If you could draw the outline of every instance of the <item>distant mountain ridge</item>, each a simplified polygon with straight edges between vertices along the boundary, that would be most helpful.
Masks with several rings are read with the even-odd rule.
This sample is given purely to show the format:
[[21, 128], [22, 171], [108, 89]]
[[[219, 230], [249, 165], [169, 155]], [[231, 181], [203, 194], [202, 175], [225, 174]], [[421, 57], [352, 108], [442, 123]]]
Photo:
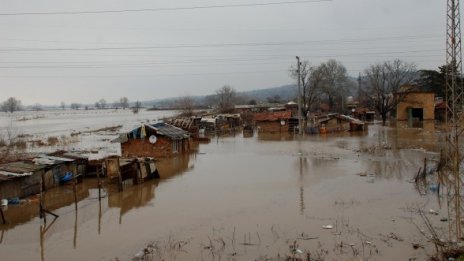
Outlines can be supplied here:
[[[297, 90], [297, 86], [294, 84], [289, 85], [285, 85], [277, 87], [266, 88], [247, 91], [242, 92], [238, 92], [238, 95], [244, 97], [248, 100], [265, 101], [269, 98], [278, 96], [282, 101], [287, 101], [295, 99]], [[152, 107], [154, 106], [159, 107], [163, 107], [167, 105], [175, 103], [180, 97], [170, 97], [172, 98], [158, 99], [145, 101], [141, 101], [145, 107]], [[191, 97], [195, 102], [199, 104], [203, 103], [208, 96], [215, 95], [213, 94], [209, 94], [211, 95], [193, 96]]]
[[281, 100], [286, 101], [295, 99], [297, 91], [297, 86], [294, 84], [290, 85], [286, 85], [278, 87], [274, 87], [262, 89], [253, 90], [239, 93], [242, 95], [249, 97], [250, 99], [254, 99], [258, 101], [266, 100], [269, 97], [279, 96]]

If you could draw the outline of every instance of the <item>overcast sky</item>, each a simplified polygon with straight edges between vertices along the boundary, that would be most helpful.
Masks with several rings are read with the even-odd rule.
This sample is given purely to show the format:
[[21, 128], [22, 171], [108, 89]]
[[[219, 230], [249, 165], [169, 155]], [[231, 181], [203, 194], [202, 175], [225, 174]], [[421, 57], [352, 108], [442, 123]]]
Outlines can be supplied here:
[[[434, 69], [445, 63], [445, 50], [446, 0], [343, 0], [303, 2], [288, 0], [172, 0], [166, 1], [128, 0], [46, 0], [36, 1], [16, 0], [0, 1], [0, 102], [11, 96], [19, 98], [25, 104], [58, 104], [62, 101], [68, 104], [72, 102], [93, 103], [102, 98], [111, 103], [126, 95], [131, 101], [156, 99], [177, 96], [210, 94], [227, 83], [239, 91], [272, 87], [293, 83], [288, 72], [297, 55], [315, 65], [334, 57], [346, 66], [349, 74], [356, 77], [370, 64], [398, 58], [415, 63], [419, 68]], [[263, 3], [275, 3], [271, 5], [243, 6]], [[85, 12], [127, 10], [123, 12]], [[275, 4], [290, 1], [294, 3]]]

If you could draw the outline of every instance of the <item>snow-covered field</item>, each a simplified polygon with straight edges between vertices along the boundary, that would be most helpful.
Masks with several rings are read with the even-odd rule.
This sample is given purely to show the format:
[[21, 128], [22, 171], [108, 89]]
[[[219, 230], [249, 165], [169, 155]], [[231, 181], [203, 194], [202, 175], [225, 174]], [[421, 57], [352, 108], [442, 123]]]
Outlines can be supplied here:
[[[154, 122], [161, 120], [162, 118], [175, 115], [176, 111], [151, 111], [141, 110], [138, 114], [134, 114], [131, 110], [116, 110], [108, 109], [106, 110], [62, 110], [30, 112], [32, 111], [9, 113], [0, 113], [0, 137], [4, 140], [9, 140], [13, 138], [20, 138], [27, 141], [27, 152], [47, 152], [59, 149], [68, 150], [78, 150], [91, 151], [93, 156], [97, 157], [120, 153], [118, 144], [109, 143], [113, 138], [117, 137], [118, 133], [129, 131], [143, 123]], [[57, 144], [51, 144], [49, 138], [58, 138]]]

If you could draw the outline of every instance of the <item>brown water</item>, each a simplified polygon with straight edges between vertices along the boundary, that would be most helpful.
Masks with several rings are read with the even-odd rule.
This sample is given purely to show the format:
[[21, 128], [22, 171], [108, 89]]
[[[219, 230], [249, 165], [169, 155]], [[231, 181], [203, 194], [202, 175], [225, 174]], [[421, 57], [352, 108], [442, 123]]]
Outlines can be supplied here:
[[[240, 136], [214, 138], [210, 144], [201, 144], [195, 154], [164, 160], [158, 163], [162, 179], [135, 186], [127, 184], [123, 193], [118, 193], [115, 185], [105, 184], [104, 198], [99, 202], [96, 180], [86, 180], [78, 186], [79, 209], [75, 210], [73, 188], [65, 186], [47, 193], [47, 207], [60, 216], [52, 224], [53, 218], [48, 215], [46, 228], [38, 215], [38, 206], [34, 202], [20, 206], [10, 206], [6, 214], [11, 223], [0, 227], [0, 260], [112, 260], [129, 260], [150, 242], [155, 247], [154, 260], [250, 260], [283, 257], [292, 254], [288, 246], [296, 242], [298, 249], [311, 253], [311, 257], [325, 256], [327, 260], [346, 260], [368, 258], [372, 260], [406, 260], [412, 256], [422, 260], [433, 250], [414, 223], [422, 227], [421, 218], [407, 209], [420, 203], [440, 211], [440, 215], [429, 217], [435, 222], [447, 212], [439, 209], [434, 196], [420, 196], [410, 182], [423, 162], [424, 157], [434, 158], [439, 150], [438, 133], [433, 130], [372, 127], [367, 135], [310, 136], [298, 141], [292, 136], [270, 135], [248, 138]], [[413, 250], [412, 243], [422, 243], [426, 249]], [[374, 149], [385, 144], [393, 148], [388, 150]], [[327, 225], [332, 225], [333, 229], [322, 229]], [[368, 176], [358, 176], [362, 172], [367, 172]]]

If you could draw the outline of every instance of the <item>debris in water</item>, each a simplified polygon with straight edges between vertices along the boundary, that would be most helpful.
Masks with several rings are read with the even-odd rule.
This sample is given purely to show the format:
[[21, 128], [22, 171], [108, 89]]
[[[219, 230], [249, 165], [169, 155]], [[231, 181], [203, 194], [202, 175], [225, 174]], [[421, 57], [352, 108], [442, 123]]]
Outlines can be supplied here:
[[390, 238], [401, 242], [404, 241], [402, 238], [397, 235], [393, 233], [391, 233], [387, 236]]
[[429, 190], [432, 192], [437, 192], [439, 188], [439, 185], [437, 184], [432, 184], [429, 186]]

